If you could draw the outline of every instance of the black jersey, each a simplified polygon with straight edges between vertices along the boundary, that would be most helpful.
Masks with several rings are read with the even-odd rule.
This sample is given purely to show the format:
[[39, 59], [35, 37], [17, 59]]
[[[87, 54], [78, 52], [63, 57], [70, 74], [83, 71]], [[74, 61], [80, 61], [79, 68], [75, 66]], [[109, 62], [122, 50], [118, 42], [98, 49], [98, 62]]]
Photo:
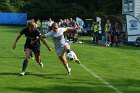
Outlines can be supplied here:
[[[31, 32], [30, 33], [28, 28], [24, 28], [20, 33], [20, 35], [25, 35], [26, 39], [26, 41], [24, 46], [25, 48], [29, 48], [32, 49], [36, 47], [37, 48], [41, 47], [40, 46], [40, 40], [39, 40], [36, 38], [41, 36], [41, 33], [36, 29], [35, 29]], [[30, 42], [33, 41], [36, 40], [36, 42], [32, 45], [31, 46]]]

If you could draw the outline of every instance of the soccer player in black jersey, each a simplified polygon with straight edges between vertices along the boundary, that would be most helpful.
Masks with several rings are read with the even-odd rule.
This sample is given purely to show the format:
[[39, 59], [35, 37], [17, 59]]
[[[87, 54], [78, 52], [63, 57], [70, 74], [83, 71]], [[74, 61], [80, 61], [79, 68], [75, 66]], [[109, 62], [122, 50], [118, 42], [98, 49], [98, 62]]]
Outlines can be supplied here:
[[24, 45], [25, 51], [25, 59], [23, 63], [22, 69], [22, 73], [21, 71], [20, 75], [24, 75], [26, 71], [26, 70], [29, 60], [31, 52], [33, 51], [35, 56], [36, 61], [41, 67], [42, 68], [43, 68], [43, 64], [40, 58], [40, 39], [43, 43], [48, 49], [50, 51], [52, 50], [47, 44], [45, 40], [46, 39], [43, 39], [40, 33], [36, 28], [34, 23], [31, 21], [29, 21], [27, 27], [23, 29], [17, 37], [12, 47], [14, 49], [16, 48], [16, 44], [22, 35], [25, 35], [26, 37], [26, 41]]

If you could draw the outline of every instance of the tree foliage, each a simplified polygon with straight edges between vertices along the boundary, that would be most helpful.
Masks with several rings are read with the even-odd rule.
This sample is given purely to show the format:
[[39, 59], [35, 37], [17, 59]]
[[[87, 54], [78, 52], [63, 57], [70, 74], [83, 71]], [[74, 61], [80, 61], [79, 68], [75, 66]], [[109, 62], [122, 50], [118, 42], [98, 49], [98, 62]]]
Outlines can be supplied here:
[[31, 17], [40, 17], [44, 18], [53, 17], [72, 17], [78, 16], [83, 17], [90, 17], [98, 15], [105, 15], [116, 14], [120, 14], [122, 9], [121, 6], [122, 0], [104, 0], [0, 0], [0, 12], [27, 12], [30, 18]]

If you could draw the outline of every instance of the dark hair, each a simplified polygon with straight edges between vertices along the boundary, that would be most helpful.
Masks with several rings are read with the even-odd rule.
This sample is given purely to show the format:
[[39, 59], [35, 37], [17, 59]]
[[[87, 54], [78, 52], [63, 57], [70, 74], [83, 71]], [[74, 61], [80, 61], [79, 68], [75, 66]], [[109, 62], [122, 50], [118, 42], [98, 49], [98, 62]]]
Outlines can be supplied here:
[[53, 28], [53, 27], [58, 23], [54, 22], [51, 27], [52, 30]]
[[54, 26], [54, 25], [58, 24], [55, 22], [52, 24], [52, 29]]

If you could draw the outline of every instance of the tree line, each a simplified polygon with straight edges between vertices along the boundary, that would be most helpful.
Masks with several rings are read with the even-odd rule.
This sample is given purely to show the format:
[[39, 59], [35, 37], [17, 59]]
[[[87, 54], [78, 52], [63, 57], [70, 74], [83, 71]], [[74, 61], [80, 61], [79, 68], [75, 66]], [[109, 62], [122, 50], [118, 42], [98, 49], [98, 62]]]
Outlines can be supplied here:
[[47, 18], [51, 17], [56, 18], [65, 18], [74, 17], [78, 16], [82, 18], [90, 18], [96, 16], [108, 15], [113, 14], [121, 14], [122, 6], [122, 0], [0, 0], [0, 12], [24, 12], [28, 13], [28, 17], [31, 18]]

